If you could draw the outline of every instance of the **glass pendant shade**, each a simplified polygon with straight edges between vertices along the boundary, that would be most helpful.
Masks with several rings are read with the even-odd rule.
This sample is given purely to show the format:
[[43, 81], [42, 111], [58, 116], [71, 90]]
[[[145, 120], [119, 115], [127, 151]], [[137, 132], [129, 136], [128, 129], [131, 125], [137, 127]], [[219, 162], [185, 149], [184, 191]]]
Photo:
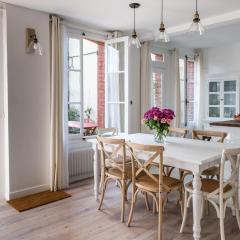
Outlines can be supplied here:
[[170, 39], [167, 33], [166, 32], [165, 28], [163, 23], [161, 23], [160, 27], [155, 37], [155, 41], [165, 42], [166, 43], [170, 41]]
[[137, 34], [132, 34], [132, 35], [129, 41], [129, 48], [131, 45], [136, 47], [139, 48], [141, 47], [141, 44], [139, 38], [138, 39]]
[[203, 34], [205, 30], [203, 26], [200, 21], [200, 18], [198, 10], [198, 1], [196, 0], [196, 10], [194, 16], [193, 21], [188, 31], [190, 33], [199, 33], [201, 35]]
[[190, 33], [199, 33], [201, 35], [203, 34], [205, 30], [203, 26], [200, 21], [200, 18], [199, 21], [193, 21], [193, 22], [190, 27], [188, 31]]
[[137, 35], [137, 33], [135, 27], [136, 24], [135, 23], [136, 18], [135, 15], [135, 10], [140, 7], [140, 4], [138, 3], [132, 3], [128, 5], [130, 6], [129, 7], [133, 9], [134, 11], [134, 19], [133, 17], [134, 22], [133, 27], [133, 31], [131, 36], [129, 40], [129, 47], [131, 46], [135, 46], [136, 48], [140, 48], [141, 46], [140, 40], [139, 39]]

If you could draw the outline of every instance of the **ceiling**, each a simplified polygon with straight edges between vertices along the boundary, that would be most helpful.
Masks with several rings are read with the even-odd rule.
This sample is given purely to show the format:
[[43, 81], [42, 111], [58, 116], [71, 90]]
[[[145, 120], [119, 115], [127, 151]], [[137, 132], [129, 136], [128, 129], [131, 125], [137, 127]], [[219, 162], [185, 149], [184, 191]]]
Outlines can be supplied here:
[[[59, 14], [68, 20], [96, 29], [96, 30], [109, 31], [118, 30], [128, 33], [132, 30], [133, 13], [128, 5], [134, 0], [61, 0], [43, 0], [39, 1], [31, 0], [5, 0], [5, 2], [51, 13]], [[165, 0], [165, 24], [170, 33], [174, 32], [178, 27], [185, 26], [191, 23], [196, 1], [192, 0]], [[142, 6], [137, 10], [136, 17], [137, 30], [141, 36], [149, 36], [146, 38], [152, 38], [154, 32], [158, 29], [159, 25], [161, 5], [161, 0], [137, 0]], [[240, 12], [240, 0], [198, 0], [200, 16], [203, 22], [213, 18], [217, 16], [220, 20], [224, 14], [231, 18], [231, 13], [237, 10]], [[179, 34], [179, 35], [173, 37], [173, 41], [186, 41], [187, 36]], [[214, 31], [209, 31], [209, 36], [215, 37]], [[240, 14], [235, 14], [239, 16], [239, 23], [240, 21]], [[225, 26], [225, 30], [230, 30]], [[207, 33], [204, 37], [205, 39], [208, 35]], [[188, 44], [196, 44], [190, 42]], [[201, 43], [201, 39], [198, 41]]]

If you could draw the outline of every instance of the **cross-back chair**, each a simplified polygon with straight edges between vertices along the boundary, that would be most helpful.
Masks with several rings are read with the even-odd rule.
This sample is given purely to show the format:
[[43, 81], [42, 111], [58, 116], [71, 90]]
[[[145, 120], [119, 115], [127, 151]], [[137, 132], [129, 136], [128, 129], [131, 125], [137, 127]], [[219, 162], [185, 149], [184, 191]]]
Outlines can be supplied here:
[[[138, 193], [141, 192], [148, 194], [153, 197], [159, 215], [158, 228], [158, 239], [162, 240], [162, 218], [163, 204], [166, 199], [168, 193], [175, 191], [182, 192], [182, 185], [180, 181], [176, 179], [163, 175], [163, 155], [164, 147], [160, 146], [152, 145], [145, 145], [128, 142], [126, 143], [130, 151], [132, 162], [132, 197], [131, 208], [127, 226], [130, 226], [133, 216], [133, 212], [134, 206], [137, 200]], [[158, 163], [158, 174], [153, 174], [151, 171], [151, 167], [153, 166], [153, 162]], [[149, 158], [145, 161], [141, 161], [143, 155]]]
[[[108, 181], [112, 179], [113, 180], [117, 181], [119, 186], [121, 190], [121, 202], [122, 200], [121, 207], [121, 222], [124, 222], [125, 205], [125, 201], [127, 193], [127, 190], [131, 181], [131, 159], [126, 157], [125, 140], [123, 139], [114, 139], [107, 137], [101, 137], [97, 136], [97, 139], [101, 154], [101, 192], [101, 196], [100, 203], [98, 209], [101, 209]], [[107, 150], [110, 146], [111, 151]]]
[[118, 135], [118, 129], [116, 128], [98, 128], [98, 135], [103, 137], [106, 136], [114, 136]]
[[[232, 198], [235, 212], [236, 212], [236, 217], [239, 229], [240, 229], [240, 225], [239, 206], [238, 199], [239, 177], [240, 150], [240, 148], [233, 149], [227, 149], [223, 151], [221, 160], [220, 169], [220, 180], [210, 179], [202, 179], [202, 185], [201, 189], [203, 193], [203, 200], [210, 202], [216, 210], [217, 216], [220, 220], [220, 228], [221, 240], [225, 240], [224, 225], [224, 221], [226, 208], [228, 199]], [[182, 223], [180, 231], [182, 233], [186, 223], [187, 215], [187, 210], [189, 206], [190, 201], [192, 198], [193, 191], [192, 182], [186, 184], [185, 188], [184, 205], [184, 214]], [[225, 165], [228, 160], [230, 162], [232, 171], [230, 177], [224, 180]]]
[[169, 128], [169, 134], [167, 135], [171, 136], [185, 138], [188, 132], [188, 130], [184, 128], [171, 128], [173, 127]]
[[[226, 137], [227, 137], [227, 133], [219, 131], [198, 130], [193, 130], [192, 134], [192, 138], [195, 139], [201, 140], [208, 141], [216, 140], [218, 142], [223, 143]], [[204, 171], [203, 171], [202, 175], [207, 177], [208, 178], [213, 178], [216, 176], [219, 180], [219, 173], [220, 169], [219, 166], [214, 166], [210, 168]]]

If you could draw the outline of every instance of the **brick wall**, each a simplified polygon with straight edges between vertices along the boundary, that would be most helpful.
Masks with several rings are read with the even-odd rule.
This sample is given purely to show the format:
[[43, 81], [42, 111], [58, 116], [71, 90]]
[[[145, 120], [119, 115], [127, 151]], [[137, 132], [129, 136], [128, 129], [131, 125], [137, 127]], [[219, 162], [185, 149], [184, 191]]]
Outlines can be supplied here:
[[105, 50], [104, 43], [102, 43], [98, 42], [98, 53], [97, 70], [98, 88], [97, 105], [98, 103], [97, 116], [97, 122], [99, 127], [103, 128], [105, 125]]

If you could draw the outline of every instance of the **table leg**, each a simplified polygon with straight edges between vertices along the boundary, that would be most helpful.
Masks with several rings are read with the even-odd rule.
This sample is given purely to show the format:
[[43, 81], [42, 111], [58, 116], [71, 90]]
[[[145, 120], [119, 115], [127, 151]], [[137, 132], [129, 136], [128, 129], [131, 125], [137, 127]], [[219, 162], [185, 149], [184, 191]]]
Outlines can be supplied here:
[[200, 174], [198, 173], [194, 173], [193, 186], [193, 236], [194, 240], [200, 240], [201, 238], [201, 221], [202, 213], [201, 215], [202, 209], [202, 198], [201, 185], [201, 181]]
[[98, 144], [96, 144], [94, 152], [94, 165], [93, 163], [94, 171], [94, 195], [96, 200], [98, 200], [99, 190], [99, 178], [100, 180], [99, 171], [99, 165], [98, 150]]

